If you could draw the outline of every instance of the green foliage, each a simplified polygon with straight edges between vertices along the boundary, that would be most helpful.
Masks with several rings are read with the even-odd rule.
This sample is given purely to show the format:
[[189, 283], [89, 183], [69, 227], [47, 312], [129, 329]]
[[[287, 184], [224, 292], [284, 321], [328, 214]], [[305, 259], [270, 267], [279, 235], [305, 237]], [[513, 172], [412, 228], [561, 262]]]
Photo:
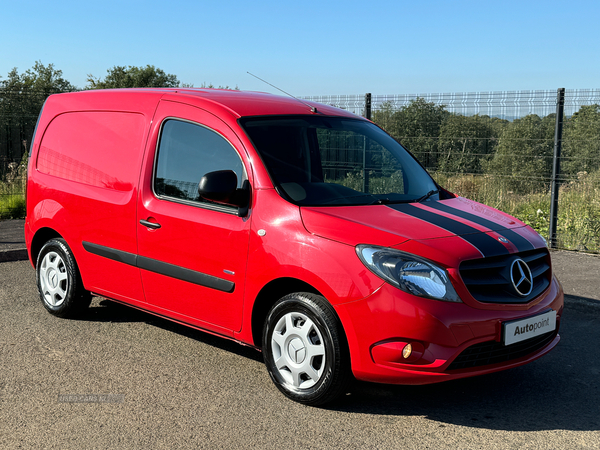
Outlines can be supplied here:
[[[233, 88], [232, 88], [227, 85], [223, 86], [224, 85], [220, 85], [216, 86], [211, 83], [209, 83], [203, 82], [200, 88], [217, 89], [235, 90], [239, 90], [239, 88], [237, 85]], [[181, 86], [184, 87], [189, 87], [191, 88], [195, 86], [191, 85], [185, 85], [185, 84]]]
[[504, 131], [500, 136], [496, 152], [492, 160], [483, 165], [485, 172], [502, 177], [505, 188], [516, 193], [536, 192], [546, 189], [552, 172], [552, 160], [554, 140], [555, 116], [551, 114], [543, 118], [532, 114], [519, 119], [515, 119]]
[[564, 248], [576, 249], [581, 251], [600, 252], [600, 169], [590, 174], [580, 172], [578, 179], [570, 182], [560, 189], [558, 214], [558, 227], [559, 245]]
[[13, 129], [24, 128], [21, 137], [30, 136], [33, 132], [38, 115], [45, 100], [51, 94], [76, 90], [73, 86], [62, 77], [62, 71], [55, 69], [52, 63], [45, 67], [39, 60], [32, 68], [19, 75], [17, 68], [11, 69], [6, 80], [0, 80], [0, 115], [4, 129]]
[[600, 168], [600, 105], [583, 105], [571, 118], [566, 121], [563, 131], [562, 158], [561, 171], [570, 177], [576, 176], [580, 172], [591, 172]]
[[26, 180], [27, 160], [27, 152], [19, 164], [11, 163], [9, 172], [4, 182], [0, 182], [0, 219], [13, 219], [24, 218], [26, 210], [25, 193]]
[[152, 65], [148, 65], [144, 67], [126, 66], [115, 66], [107, 71], [107, 75], [104, 79], [96, 78], [89, 73], [87, 78], [88, 84], [85, 89], [100, 89], [123, 88], [148, 87], [179, 87], [179, 81], [175, 75], [171, 74], [167, 74], [162, 70]]
[[495, 150], [497, 139], [496, 129], [492, 126], [488, 117], [455, 115], [447, 116], [440, 129], [439, 148], [439, 154], [437, 170], [450, 173], [482, 173], [482, 163], [488, 160]]
[[436, 105], [432, 102], [427, 102], [422, 98], [418, 97], [407, 106], [395, 111], [391, 103], [387, 103], [373, 113], [373, 121], [383, 128], [393, 137], [414, 154], [425, 167], [432, 168], [437, 167], [438, 143], [442, 123], [450, 114], [443, 105]]
[[17, 67], [11, 70], [6, 79], [0, 80], [0, 145], [2, 145], [2, 157], [7, 159], [0, 166], [0, 181], [5, 180], [8, 173], [8, 164], [20, 160], [23, 153], [27, 153], [39, 113], [47, 97], [52, 94], [76, 90], [74, 86], [62, 77], [62, 71], [58, 70], [51, 64], [46, 66], [37, 60], [34, 66], [23, 73], [19, 74]]
[[26, 211], [26, 204], [24, 196], [20, 195], [6, 195], [0, 194], [0, 220], [13, 219], [21, 219], [25, 217]]
[[[457, 194], [488, 205], [505, 212], [528, 224], [544, 237], [548, 239], [550, 219], [550, 192], [539, 192], [517, 193], [507, 189], [503, 178], [489, 175], [449, 175], [442, 173], [437, 173], [433, 176], [440, 185]], [[559, 197], [557, 232], [559, 248], [600, 253], [600, 169], [591, 174], [580, 173], [579, 178], [560, 187]]]
[[[375, 195], [393, 193], [400, 193], [404, 192], [404, 181], [402, 171], [398, 170], [389, 176], [377, 177], [373, 171], [369, 175], [367, 192]], [[359, 192], [363, 192], [364, 186], [363, 172], [348, 172], [345, 176], [337, 179], [326, 178], [325, 181], [331, 183], [336, 183], [355, 190]]]
[[15, 67], [9, 72], [7, 80], [0, 80], [0, 88], [16, 93], [22, 94], [35, 93], [41, 93], [47, 96], [54, 93], [71, 91], [76, 90], [74, 86], [62, 77], [62, 71], [55, 69], [53, 63], [45, 66], [39, 61], [36, 61], [33, 68], [29, 69], [20, 75]]

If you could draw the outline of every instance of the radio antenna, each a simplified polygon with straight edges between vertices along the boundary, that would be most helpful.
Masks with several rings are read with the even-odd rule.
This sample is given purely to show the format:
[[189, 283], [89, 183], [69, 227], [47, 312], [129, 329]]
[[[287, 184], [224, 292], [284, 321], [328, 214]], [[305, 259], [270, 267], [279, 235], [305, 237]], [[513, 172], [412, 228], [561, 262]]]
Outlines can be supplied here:
[[265, 83], [291, 97], [303, 104], [309, 108], [310, 108], [311, 112], [316, 113], [318, 112], [316, 107], [310, 105], [302, 100], [287, 92], [270, 83], [263, 79], [253, 74], [248, 71], [247, 73]]

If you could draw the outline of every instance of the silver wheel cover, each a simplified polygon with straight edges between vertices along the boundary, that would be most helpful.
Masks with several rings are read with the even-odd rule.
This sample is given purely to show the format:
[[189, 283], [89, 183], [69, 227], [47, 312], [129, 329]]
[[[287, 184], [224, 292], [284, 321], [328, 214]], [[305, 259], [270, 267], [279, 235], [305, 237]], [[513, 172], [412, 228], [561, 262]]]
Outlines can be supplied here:
[[274, 328], [271, 338], [272, 355], [276, 369], [282, 377], [286, 383], [297, 389], [306, 389], [314, 386], [319, 380], [323, 374], [326, 363], [325, 348], [324, 342], [320, 331], [313, 321], [303, 314], [298, 312], [290, 312], [280, 318]]
[[68, 288], [68, 280], [67, 269], [65, 263], [59, 254], [52, 251], [45, 255], [40, 266], [40, 274], [39, 272], [41, 292], [47, 304], [53, 307], [58, 307], [63, 303], [66, 297]]

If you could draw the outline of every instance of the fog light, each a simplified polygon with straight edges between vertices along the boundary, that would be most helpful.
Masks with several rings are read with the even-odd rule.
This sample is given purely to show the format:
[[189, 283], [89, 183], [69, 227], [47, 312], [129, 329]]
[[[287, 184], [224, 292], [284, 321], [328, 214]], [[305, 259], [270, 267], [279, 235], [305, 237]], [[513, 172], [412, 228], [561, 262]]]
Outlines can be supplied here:
[[417, 364], [419, 363], [426, 364], [433, 361], [422, 361], [422, 357], [425, 351], [424, 345], [416, 341], [408, 342], [405, 340], [388, 340], [377, 343], [371, 347], [371, 353], [374, 363], [393, 367], [399, 364]]

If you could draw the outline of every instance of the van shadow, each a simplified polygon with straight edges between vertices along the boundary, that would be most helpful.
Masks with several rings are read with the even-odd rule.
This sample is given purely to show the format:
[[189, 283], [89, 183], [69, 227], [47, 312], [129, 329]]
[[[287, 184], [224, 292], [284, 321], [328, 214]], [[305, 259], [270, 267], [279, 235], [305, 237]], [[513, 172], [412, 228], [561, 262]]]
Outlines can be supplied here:
[[[350, 394], [323, 409], [350, 413], [389, 416], [422, 416], [439, 423], [440, 427], [455, 425], [495, 430], [516, 431], [564, 430], [585, 431], [600, 431], [600, 353], [596, 350], [600, 337], [600, 315], [594, 308], [568, 308], [563, 316], [560, 332], [562, 341], [547, 355], [525, 366], [488, 375], [423, 386], [398, 386], [361, 382], [354, 382]], [[235, 342], [194, 329], [109, 300], [100, 299], [81, 320], [100, 322], [135, 322], [146, 323], [251, 360], [262, 362], [262, 355], [254, 349], [240, 345]]]
[[600, 337], [600, 319], [597, 313], [568, 311], [561, 322], [561, 341], [552, 352], [528, 365], [513, 369], [488, 375], [423, 386], [394, 386], [365, 383], [357, 383], [351, 395], [346, 396], [330, 409], [361, 414], [423, 416], [444, 426], [448, 424], [497, 430], [518, 431], [561, 430], [595, 431], [600, 430], [600, 353], [597, 348]]
[[78, 319], [93, 322], [134, 323], [145, 323], [177, 334], [234, 354], [263, 363], [262, 354], [251, 347], [244, 346], [234, 341], [174, 322], [169, 320], [117, 302], [98, 297], [94, 299], [90, 308]]

